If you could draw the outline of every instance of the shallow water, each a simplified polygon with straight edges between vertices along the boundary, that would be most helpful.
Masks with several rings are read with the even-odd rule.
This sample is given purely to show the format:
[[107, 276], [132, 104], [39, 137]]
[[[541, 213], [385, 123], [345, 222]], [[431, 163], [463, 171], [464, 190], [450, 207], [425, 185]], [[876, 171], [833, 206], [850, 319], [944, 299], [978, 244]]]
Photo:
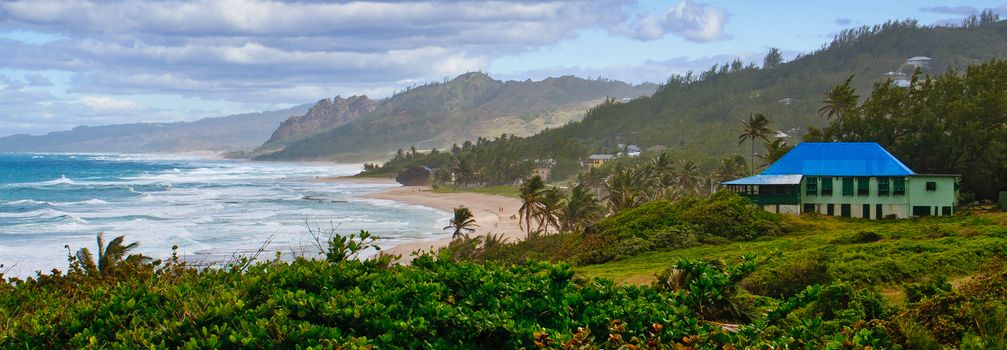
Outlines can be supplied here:
[[366, 229], [382, 237], [382, 245], [393, 245], [398, 242], [435, 239], [447, 235], [440, 229], [448, 214], [425, 207], [403, 205], [394, 202], [356, 198], [360, 194], [377, 191], [394, 185], [309, 181], [315, 177], [349, 175], [361, 170], [358, 165], [328, 165], [297, 163], [275, 163], [194, 159], [171, 155], [0, 154], [0, 263], [8, 276], [25, 276], [55, 268], [66, 271], [66, 244], [74, 250], [85, 245], [96, 251], [95, 234], [105, 232], [108, 238], [126, 234], [126, 241], [140, 241], [139, 252], [158, 258], [168, 257], [172, 244], [190, 261], [204, 259], [214, 260], [255, 251], [271, 239], [266, 251], [270, 257], [274, 251], [301, 252], [311, 243], [308, 225], [328, 231], [334, 226], [340, 235]]

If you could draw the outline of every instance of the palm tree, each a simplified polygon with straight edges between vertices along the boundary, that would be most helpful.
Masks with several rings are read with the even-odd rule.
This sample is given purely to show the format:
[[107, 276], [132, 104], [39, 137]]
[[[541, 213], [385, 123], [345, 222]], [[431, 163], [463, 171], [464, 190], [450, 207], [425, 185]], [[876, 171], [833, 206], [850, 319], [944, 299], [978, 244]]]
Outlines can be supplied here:
[[782, 139], [778, 138], [770, 142], [765, 142], [766, 153], [758, 157], [763, 160], [763, 164], [760, 166], [766, 166], [775, 162], [778, 160], [791, 149], [794, 147], [787, 144], [788, 143]]
[[571, 189], [570, 195], [563, 204], [558, 213], [561, 231], [568, 232], [579, 231], [602, 216], [602, 208], [599, 202], [592, 192], [591, 188], [583, 184], [578, 184]]
[[650, 200], [665, 199], [670, 199], [675, 191], [673, 187], [675, 184], [675, 166], [672, 159], [665, 153], [653, 158], [649, 163], [650, 179], [652, 185], [657, 188], [650, 191]]
[[746, 166], [745, 161], [742, 156], [735, 155], [733, 156], [726, 157], [719, 162], [717, 167], [712, 173], [717, 183], [736, 179], [742, 176]]
[[626, 209], [635, 208], [644, 202], [646, 196], [643, 190], [648, 187], [649, 182], [645, 170], [638, 168], [620, 169], [608, 179], [606, 186], [607, 194], [606, 199], [611, 212], [614, 214]]
[[96, 276], [108, 276], [123, 269], [135, 268], [150, 261], [150, 258], [141, 254], [127, 254], [131, 251], [139, 247], [139, 242], [134, 242], [123, 246], [124, 236], [119, 236], [110, 241], [106, 244], [102, 233], [97, 234], [98, 254], [97, 262], [89, 249], [85, 247], [79, 249], [76, 254], [76, 258], [82, 269], [87, 275]]
[[444, 230], [453, 229], [452, 239], [463, 236], [463, 231], [471, 233], [475, 231], [474, 227], [478, 227], [473, 214], [468, 208], [463, 206], [454, 208], [454, 217], [449, 221], [449, 225], [444, 227]]
[[844, 116], [845, 116], [856, 107], [859, 96], [855, 94], [855, 90], [850, 85], [853, 75], [851, 75], [843, 84], [835, 86], [829, 91], [825, 93], [826, 99], [822, 101], [823, 105], [819, 110], [819, 116], [831, 121], [835, 117], [841, 123]]
[[561, 207], [565, 201], [564, 194], [559, 188], [552, 187], [542, 191], [540, 203], [541, 203], [541, 209], [538, 214], [537, 217], [539, 221], [539, 229], [545, 233], [547, 233], [550, 226], [554, 227], [559, 230], [558, 216]]
[[678, 188], [682, 190], [685, 194], [693, 193], [699, 184], [700, 181], [699, 168], [698, 164], [692, 160], [680, 160], [677, 168], [676, 169], [676, 175]]
[[743, 121], [743, 133], [739, 135], [739, 145], [747, 140], [751, 143], [751, 166], [750, 173], [754, 173], [754, 157], [755, 153], [754, 148], [754, 144], [756, 139], [768, 140], [767, 135], [771, 133], [771, 130], [767, 127], [770, 123], [766, 116], [760, 113], [752, 113], [747, 121]]
[[519, 194], [522, 204], [518, 211], [520, 220], [523, 220], [525, 230], [530, 238], [532, 233], [530, 223], [532, 217], [537, 217], [540, 211], [542, 206], [541, 202], [542, 192], [545, 188], [544, 182], [540, 176], [535, 175], [522, 183], [519, 190]]

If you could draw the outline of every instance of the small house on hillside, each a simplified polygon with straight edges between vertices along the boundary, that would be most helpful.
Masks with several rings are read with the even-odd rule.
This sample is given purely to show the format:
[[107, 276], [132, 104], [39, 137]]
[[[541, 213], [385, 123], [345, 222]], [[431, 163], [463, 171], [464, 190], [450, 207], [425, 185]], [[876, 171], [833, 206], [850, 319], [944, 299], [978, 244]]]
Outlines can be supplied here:
[[589, 168], [594, 168], [599, 167], [603, 165], [609, 161], [614, 158], [614, 155], [608, 154], [592, 154], [582, 163]]
[[636, 157], [640, 155], [641, 154], [641, 150], [639, 146], [635, 145], [627, 145], [625, 149], [625, 155], [632, 157]]
[[653, 146], [646, 149], [646, 151], [651, 152], [662, 152], [668, 150], [668, 147], [663, 145], [658, 144], [658, 145]]
[[814, 143], [806, 142], [799, 144], [760, 174], [722, 183], [726, 188], [749, 198], [768, 211], [788, 214], [817, 213], [837, 216], [876, 219], [892, 216], [902, 218], [913, 216], [943, 216], [952, 215], [957, 201], [959, 175], [929, 174], [917, 174], [876, 143]]

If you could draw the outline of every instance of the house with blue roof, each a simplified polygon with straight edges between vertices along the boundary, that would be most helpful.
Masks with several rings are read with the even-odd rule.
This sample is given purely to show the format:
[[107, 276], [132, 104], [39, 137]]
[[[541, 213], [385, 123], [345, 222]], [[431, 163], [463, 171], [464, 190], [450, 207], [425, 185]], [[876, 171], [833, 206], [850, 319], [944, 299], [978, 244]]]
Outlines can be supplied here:
[[959, 175], [945, 174], [917, 174], [878, 144], [871, 142], [842, 142], [820, 143], [806, 142], [799, 144], [759, 174], [721, 183], [728, 189], [747, 197], [768, 211], [788, 214], [817, 213], [836, 216], [875, 219], [894, 217], [898, 218], [953, 215], [957, 203]]

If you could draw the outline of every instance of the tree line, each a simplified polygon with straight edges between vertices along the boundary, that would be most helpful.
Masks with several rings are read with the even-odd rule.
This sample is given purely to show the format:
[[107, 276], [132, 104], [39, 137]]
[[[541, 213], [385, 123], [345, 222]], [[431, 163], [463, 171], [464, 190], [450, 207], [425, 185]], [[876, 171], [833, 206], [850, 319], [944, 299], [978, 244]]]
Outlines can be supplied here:
[[909, 88], [901, 87], [891, 80], [876, 83], [872, 92], [862, 101], [848, 79], [826, 93], [820, 115], [829, 121], [829, 125], [821, 129], [810, 128], [805, 141], [872, 141], [880, 144], [918, 173], [961, 174], [961, 190], [967, 197], [973, 193], [977, 199], [994, 199], [998, 191], [1007, 190], [1007, 60], [993, 60], [985, 63], [969, 66], [964, 72], [950, 71], [935, 77], [923, 76], [918, 72], [912, 76]]

